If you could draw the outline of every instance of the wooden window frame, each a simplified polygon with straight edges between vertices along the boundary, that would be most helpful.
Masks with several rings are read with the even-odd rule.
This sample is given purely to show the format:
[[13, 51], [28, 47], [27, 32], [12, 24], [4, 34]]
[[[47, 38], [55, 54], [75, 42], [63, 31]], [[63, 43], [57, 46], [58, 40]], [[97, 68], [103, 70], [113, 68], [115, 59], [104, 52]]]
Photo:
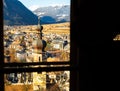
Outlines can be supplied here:
[[[106, 37], [102, 36], [104, 32], [99, 31], [96, 28], [96, 2], [94, 1], [88, 0], [71, 0], [71, 11], [70, 20], [71, 18], [70, 25], [70, 42], [71, 40], [70, 47], [71, 45], [70, 52], [70, 62], [65, 64], [70, 64], [70, 67], [62, 70], [70, 70], [70, 91], [90, 91], [88, 90], [96, 91], [96, 84], [97, 84], [95, 80], [97, 80], [96, 77], [95, 72], [96, 74], [96, 67], [94, 63], [96, 62], [98, 58], [96, 57], [100, 57], [103, 55], [98, 52], [104, 52], [99, 48], [105, 48], [99, 45], [103, 45], [103, 42], [100, 42], [104, 40], [102, 39]], [[3, 44], [3, 16], [2, 16], [3, 14], [1, 13], [0, 24], [0, 63], [0, 90], [3, 91], [4, 91], [4, 73], [7, 73], [8, 71], [8, 70], [4, 69], [5, 66], [8, 66], [8, 64], [4, 64], [3, 59], [4, 61], [4, 54], [3, 56], [4, 51]], [[2, 0], [0, 0], [1, 7], [0, 10], [2, 13]], [[31, 73], [33, 71], [38, 71], [38, 69], [31, 69]], [[19, 69], [14, 69], [14, 71], [17, 71]], [[57, 70], [60, 70], [61, 68], [60, 69], [56, 69], [53, 71]], [[18, 71], [23, 71], [23, 69], [22, 69]], [[21, 64], [24, 65], [29, 65], [27, 64]], [[99, 28], [101, 27], [104, 29], [101, 25]], [[12, 69], [9, 69], [10, 72]], [[48, 70], [46, 67], [46, 71]], [[99, 34], [97, 33], [99, 32]], [[48, 62], [47, 64], [49, 64]], [[55, 62], [54, 64], [56, 64]], [[51, 70], [53, 70], [52, 68]], [[27, 69], [26, 71], [28, 71]]]
[[[0, 44], [1, 42], [0, 47], [1, 47], [0, 50], [1, 54], [0, 55], [1, 62], [0, 60], [0, 86], [1, 91], [4, 91], [4, 75], [5, 73], [18, 72], [32, 72], [47, 71], [57, 71], [66, 70], [70, 71], [70, 91], [80, 91], [79, 88], [79, 69], [78, 71], [79, 65], [78, 61], [79, 57], [78, 59], [79, 51], [78, 52], [79, 48], [75, 46], [77, 45], [74, 40], [76, 40], [76, 38], [74, 36], [75, 32], [73, 31], [75, 30], [74, 27], [75, 27], [74, 24], [76, 21], [77, 23], [77, 16], [75, 19], [74, 16], [76, 16], [76, 13], [74, 9], [76, 9], [76, 7], [75, 3], [79, 2], [80, 1], [71, 0], [71, 13], [70, 17], [71, 15], [70, 20], [71, 18], [70, 24], [71, 22], [70, 26], [70, 30], [71, 34], [70, 32], [71, 39], [70, 40], [71, 42], [70, 47], [71, 45], [70, 52], [70, 62], [49, 62], [43, 63], [45, 62], [41, 63], [18, 63], [20, 64], [16, 63], [15, 63], [8, 64], [10, 63], [4, 63], [4, 54], [3, 56], [4, 52], [3, 41], [3, 22], [1, 22], [2, 24], [0, 24], [1, 31], [0, 32], [1, 32], [0, 35], [1, 39], [0, 37]], [[42, 67], [34, 68], [27, 68], [29, 69], [21, 68], [12, 68], [13, 67], [27, 65], [25, 66], [32, 65], [48, 65], [51, 64], [56, 65], [60, 64], [65, 65], [63, 64], [68, 64], [71, 66], [69, 67], [53, 67], [47, 68], [49, 67], [40, 68]], [[1, 0], [0, 1], [1, 7], [3, 7], [2, 2]], [[3, 16], [2, 15], [4, 14], [1, 14], [1, 21], [4, 21], [2, 20]], [[6, 68], [4, 67], [9, 67], [7, 66], [12, 67], [10, 68]], [[2, 8], [0, 8], [1, 11], [3, 12]]]

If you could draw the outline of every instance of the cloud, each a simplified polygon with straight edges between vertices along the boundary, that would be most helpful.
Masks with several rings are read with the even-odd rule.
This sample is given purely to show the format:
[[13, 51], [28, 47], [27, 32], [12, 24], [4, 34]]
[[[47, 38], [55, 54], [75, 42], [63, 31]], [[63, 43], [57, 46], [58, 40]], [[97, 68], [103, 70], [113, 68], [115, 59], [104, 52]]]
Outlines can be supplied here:
[[33, 5], [28, 8], [32, 11], [33, 11], [41, 6], [37, 5]]

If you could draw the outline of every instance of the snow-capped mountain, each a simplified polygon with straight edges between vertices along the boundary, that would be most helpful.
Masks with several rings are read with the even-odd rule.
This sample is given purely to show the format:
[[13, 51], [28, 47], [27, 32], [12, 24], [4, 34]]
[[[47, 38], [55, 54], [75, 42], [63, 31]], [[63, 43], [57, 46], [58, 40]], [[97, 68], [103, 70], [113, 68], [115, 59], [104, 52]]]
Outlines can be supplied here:
[[7, 25], [34, 25], [38, 23], [38, 16], [42, 17], [40, 18], [41, 24], [49, 24], [54, 23], [69, 22], [70, 20], [70, 5], [61, 5], [44, 7], [40, 7], [33, 11], [31, 11], [26, 7], [18, 0], [3, 0], [3, 16], [4, 24]]
[[45, 23], [45, 22], [48, 23], [64, 22], [66, 22], [70, 21], [70, 5], [58, 5], [60, 6], [56, 5], [58, 6], [52, 6], [44, 7], [40, 7], [33, 11], [33, 13], [40, 17], [41, 17], [41, 21]]

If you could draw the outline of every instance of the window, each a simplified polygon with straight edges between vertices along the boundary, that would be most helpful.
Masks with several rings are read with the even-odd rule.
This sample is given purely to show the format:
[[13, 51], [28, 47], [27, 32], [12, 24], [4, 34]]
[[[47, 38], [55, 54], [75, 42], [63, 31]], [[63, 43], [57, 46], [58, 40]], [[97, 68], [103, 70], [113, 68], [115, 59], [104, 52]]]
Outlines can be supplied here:
[[[73, 72], [73, 69], [77, 69], [75, 67], [76, 62], [72, 62], [75, 60], [78, 60], [76, 54], [78, 53], [74, 54], [74, 53], [77, 49], [78, 48], [73, 48], [71, 47], [75, 45], [73, 44], [72, 46], [70, 35], [70, 30], [69, 32], [69, 36], [65, 36], [64, 38], [66, 39], [67, 38], [70, 40], [68, 41], [64, 41], [64, 46], [60, 44], [61, 37], [56, 37], [56, 35], [53, 35], [54, 31], [53, 32], [51, 28], [51, 34], [56, 40], [54, 40], [54, 46], [53, 44], [51, 48], [51, 45], [44, 47], [47, 48], [39, 51], [38, 50], [39, 48], [36, 43], [37, 42], [39, 46], [39, 43], [34, 39], [37, 39], [41, 33], [40, 28], [41, 21], [42, 23], [41, 19], [45, 20], [45, 17], [40, 17], [40, 22], [39, 20], [40, 23], [35, 23], [39, 26], [26, 27], [22, 26], [17, 26], [22, 22], [20, 21], [21, 17], [17, 17], [20, 15], [15, 14], [15, 17], [11, 17], [18, 21], [11, 22], [7, 20], [8, 21], [3, 21], [3, 28], [1, 35], [3, 38], [1, 39], [1, 43], [3, 43], [1, 46], [1, 53], [0, 69], [2, 73], [1, 75], [0, 73], [0, 78], [1, 82], [0, 83], [1, 89], [3, 89], [3, 91], [7, 91], [9, 89], [13, 90], [11, 91], [19, 89], [15, 87], [17, 83], [21, 89], [26, 91], [30, 91], [31, 89], [35, 91], [42, 90], [42, 91], [50, 88], [53, 89], [55, 89], [50, 87], [52, 84], [53, 83], [57, 81], [57, 82], [62, 83], [59, 85], [59, 89], [70, 91], [70, 89], [74, 89], [76, 91], [75, 84], [69, 84], [77, 82], [73, 80], [72, 76], [77, 74], [75, 73], [77, 72]], [[33, 43], [31, 48], [26, 48], [26, 47], [25, 43], [27, 43], [27, 45], [30, 45], [31, 41], [26, 42], [23, 41], [27, 40], [27, 38], [28, 36], [30, 40], [31, 37], [35, 37], [34, 38], [32, 42]], [[46, 60], [46, 58], [44, 61], [44, 57], [47, 55], [45, 51], [47, 50], [50, 51], [49, 57], [50, 55], [51, 57], [50, 58]], [[71, 24], [69, 23], [70, 24], [65, 24], [64, 23], [64, 28], [67, 30], [69, 27], [71, 31]], [[25, 29], [26, 31], [27, 29], [33, 33], [28, 33], [31, 35], [27, 36], [26, 36], [27, 35], [25, 31], [23, 32], [20, 31]], [[61, 29], [63, 26], [59, 25], [55, 26], [57, 27], [51, 26], [54, 29]], [[40, 55], [32, 54], [31, 53], [30, 51], [39, 52], [40, 52]], [[49, 25], [42, 25], [44, 29], [44, 32], [46, 28], [46, 32]], [[40, 31], [36, 31], [40, 33], [38, 34], [37, 32], [35, 36], [32, 34], [34, 34], [34, 29]], [[12, 23], [16, 23], [16, 25], [15, 27], [11, 27]], [[70, 8], [73, 8], [72, 0], [70, 1], [71, 3]], [[9, 2], [9, 0], [6, 0], [2, 1], [4, 8], [4, 1]], [[71, 49], [67, 50], [66, 44], [68, 44], [70, 45], [67, 47]], [[42, 38], [45, 38], [43, 37], [48, 35], [47, 34], [48, 33], [44, 34]], [[24, 49], [22, 48], [25, 48], [26, 54], [24, 54]], [[11, 25], [9, 26], [4, 26], [6, 24]], [[13, 0], [13, 2], [16, 2], [18, 0]], [[61, 55], [59, 51], [63, 51]], [[73, 54], [74, 56], [72, 57], [69, 55]], [[18, 47], [17, 41], [20, 46]], [[66, 20], [62, 20], [61, 22], [65, 21]], [[23, 51], [23, 54], [21, 55], [19, 54], [22, 53]], [[26, 55], [27, 57], [27, 63], [26, 60]], [[57, 59], [57, 57], [60, 58], [62, 59]], [[8, 49], [8, 45], [9, 47], [11, 49]], [[28, 50], [30, 49], [35, 49], [33, 50]], [[3, 20], [4, 20], [5, 17], [3, 17]], [[22, 24], [25, 24], [23, 21]], [[68, 6], [64, 6], [65, 8]], [[50, 17], [46, 17], [47, 19]], [[44, 44], [44, 40], [42, 43]], [[41, 56], [41, 52], [42, 50], [42, 54]], [[16, 31], [14, 30], [19, 29]], [[48, 44], [50, 41], [49, 39]], [[16, 41], [15, 43], [12, 42]], [[13, 44], [12, 46], [11, 41]], [[65, 85], [64, 83], [66, 82], [66, 84]], [[63, 88], [63, 83], [64, 85], [64, 87]], [[0, 11], [5, 11], [3, 10], [2, 10]], [[70, 14], [71, 16], [73, 15], [71, 14]], [[38, 27], [37, 28], [37, 29], [34, 28]], [[44, 46], [43, 44], [42, 47]], [[58, 41], [59, 39], [59, 43]], [[34, 87], [33, 85], [34, 83]]]
[[[92, 73], [96, 73], [95, 68], [96, 70], [95, 64], [94, 64], [98, 59], [98, 55], [101, 49], [96, 45], [100, 45], [99, 37], [101, 40], [101, 35], [99, 35], [97, 30], [95, 29], [96, 23], [96, 3], [90, 0], [89, 1], [83, 0], [71, 0], [71, 11], [70, 20], [71, 18], [70, 25], [70, 61], [62, 62], [37, 62], [29, 63], [31, 62], [24, 63], [24, 59], [22, 62], [23, 63], [13, 63], [15, 62], [9, 63], [5, 63], [4, 60], [4, 46], [3, 48], [4, 42], [3, 43], [4, 34], [3, 27], [4, 23], [9, 23], [9, 21], [5, 21], [3, 24], [3, 18], [4, 17], [0, 18], [2, 22], [0, 22], [0, 33], [0, 44], [0, 60], [0, 89], [1, 91], [5, 91], [5, 86], [4, 81], [5, 83], [4, 77], [11, 76], [15, 75], [14, 76], [16, 77], [16, 72], [18, 75], [18, 77], [22, 77], [19, 75], [23, 75], [23, 78], [21, 78], [22, 80], [25, 79], [29, 79], [28, 83], [29, 82], [31, 82], [30, 78], [32, 78], [32, 75], [29, 75], [33, 73], [33, 72], [37, 72], [41, 74], [52, 74], [54, 73], [48, 73], [52, 71], [53, 71], [59, 74], [58, 70], [59, 71], [64, 71], [62, 70], [69, 71], [70, 71], [70, 90], [73, 91], [83, 91], [87, 89], [87, 91], [91, 90], [94, 91], [95, 91], [96, 82], [93, 80], [91, 79], [95, 79], [96, 81], [96, 75]], [[6, 1], [4, 0], [0, 0], [2, 8], [0, 8], [0, 9], [3, 13], [3, 1]], [[17, 20], [20, 22], [16, 22], [16, 24], [22, 23], [25, 24], [25, 23], [19, 21], [21, 19], [21, 17], [17, 18]], [[58, 48], [61, 46], [59, 45], [54, 45], [54, 48]], [[10, 2], [14, 1], [18, 1], [16, 0], [5, 0]], [[25, 90], [30, 87], [25, 85], [25, 89], [24, 87]], [[14, 19], [19, 16], [16, 13]], [[28, 78], [25, 78], [25, 75], [28, 75]], [[58, 75], [57, 78], [61, 77], [63, 76]], [[61, 67], [61, 65], [65, 65], [65, 67]], [[50, 78], [54, 77], [55, 76], [51, 75]], [[37, 86], [38, 90], [40, 87], [41, 86]], [[100, 54], [99, 58], [101, 58], [101, 55], [103, 54]], [[36, 22], [36, 26], [38, 23], [39, 22]], [[52, 79], [51, 82], [54, 82]], [[31, 21], [30, 19], [27, 21]], [[29, 17], [30, 16], [26, 17], [29, 18]], [[51, 20], [54, 21], [54, 19]], [[100, 25], [99, 29], [101, 27]], [[47, 75], [45, 76], [46, 78], [47, 76]], [[15, 81], [15, 79], [12, 80]], [[26, 1], [28, 0], [23, 0]], [[1, 16], [3, 15], [2, 13]], [[62, 72], [65, 73], [67, 72]], [[9, 74], [10, 73], [11, 73], [13, 74]], [[33, 0], [29, 0], [31, 1]], [[43, 78], [44, 79], [44, 75]]]

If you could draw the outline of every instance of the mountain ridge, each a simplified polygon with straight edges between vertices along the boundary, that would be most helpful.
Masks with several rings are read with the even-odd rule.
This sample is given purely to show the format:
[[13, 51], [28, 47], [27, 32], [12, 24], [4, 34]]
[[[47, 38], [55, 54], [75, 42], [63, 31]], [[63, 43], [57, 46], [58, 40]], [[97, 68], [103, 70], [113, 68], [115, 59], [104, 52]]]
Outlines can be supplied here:
[[40, 7], [33, 11], [33, 13], [42, 18], [40, 19], [43, 20], [41, 19], [46, 17], [44, 16], [48, 16], [54, 19], [56, 23], [61, 22], [69, 22], [70, 20], [70, 5], [58, 5], [54, 6], [42, 7]]
[[49, 24], [58, 23], [69, 22], [70, 20], [70, 5], [51, 6], [45, 7], [40, 7], [33, 11], [30, 10], [26, 7], [18, 0], [3, 0], [3, 19], [4, 25], [34, 25], [38, 24], [38, 17], [40, 16], [41, 25], [42, 24]]
[[3, 16], [4, 24], [7, 25], [32, 25], [37, 24], [38, 18], [35, 14], [23, 5], [20, 1], [16, 0], [3, 0]]

